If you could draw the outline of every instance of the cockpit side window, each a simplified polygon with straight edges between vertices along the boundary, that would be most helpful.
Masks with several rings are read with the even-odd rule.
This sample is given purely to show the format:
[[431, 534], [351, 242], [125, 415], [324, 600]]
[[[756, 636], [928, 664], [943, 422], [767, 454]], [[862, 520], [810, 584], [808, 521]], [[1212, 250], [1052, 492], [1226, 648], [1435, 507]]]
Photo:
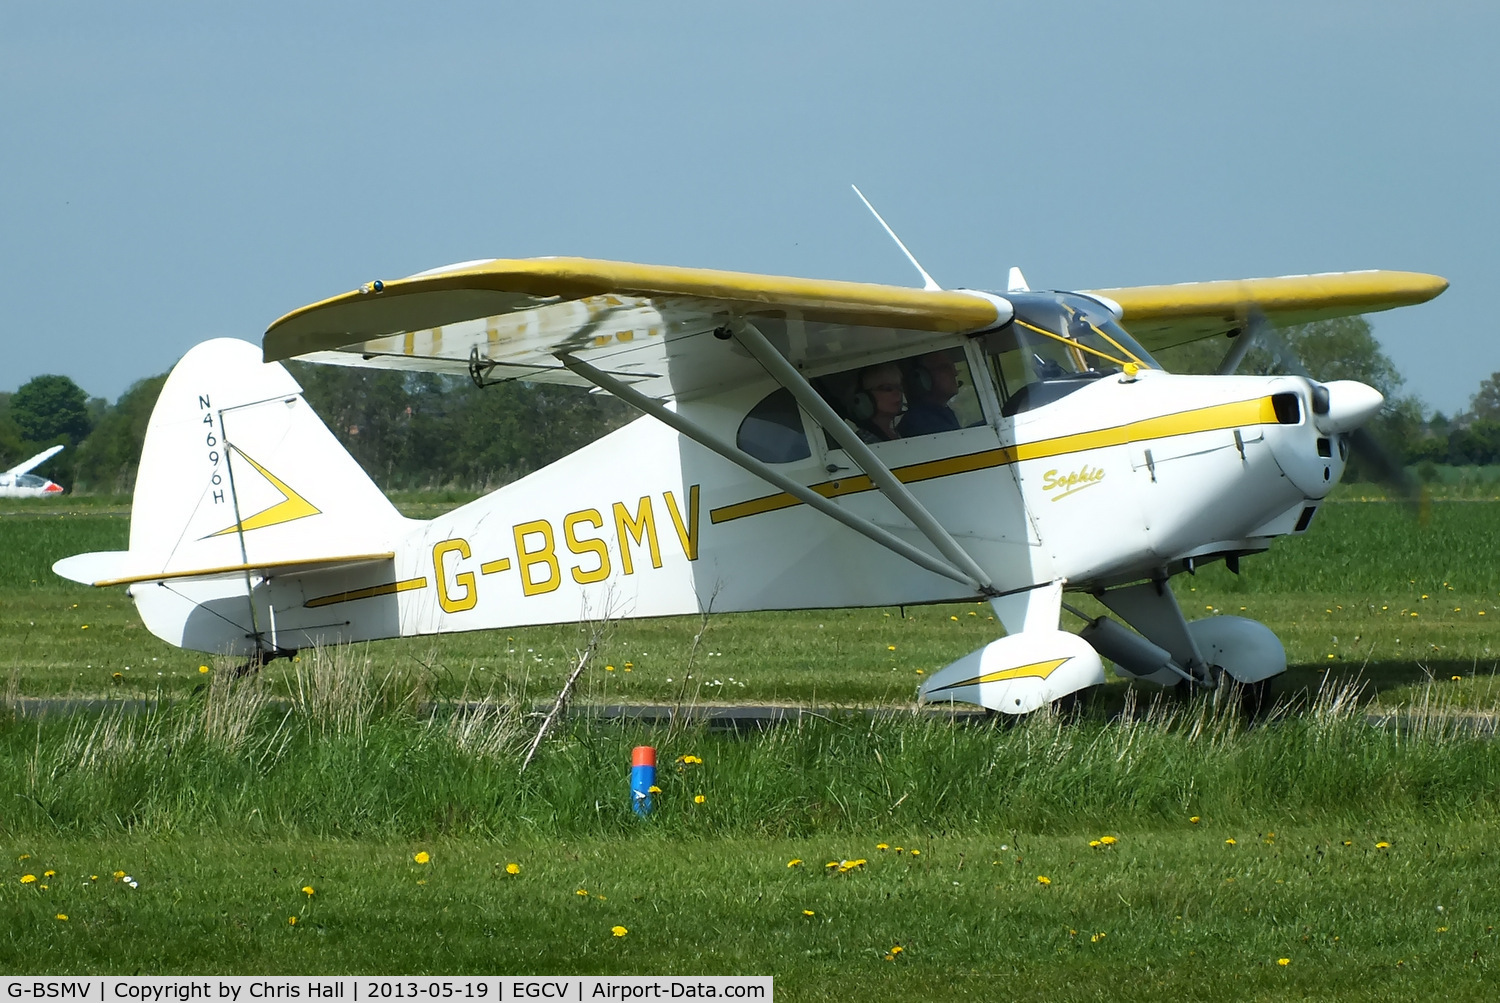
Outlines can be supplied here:
[[1016, 312], [1012, 322], [986, 335], [984, 345], [1003, 400], [1002, 415], [1010, 416], [1048, 404], [1102, 377], [1121, 372], [1127, 364], [1143, 369], [1160, 367], [1120, 326], [1101, 304], [1074, 294], [1009, 294]]
[[801, 413], [791, 392], [783, 387], [768, 395], [756, 404], [742, 422], [737, 432], [736, 443], [739, 448], [753, 457], [768, 463], [785, 463], [807, 458], [811, 455], [811, 449], [803, 427]]
[[[982, 424], [985, 418], [963, 348], [957, 345], [818, 377], [811, 382], [833, 409], [863, 441], [872, 445], [891, 440], [941, 433]], [[840, 448], [830, 435], [827, 444], [830, 449]]]

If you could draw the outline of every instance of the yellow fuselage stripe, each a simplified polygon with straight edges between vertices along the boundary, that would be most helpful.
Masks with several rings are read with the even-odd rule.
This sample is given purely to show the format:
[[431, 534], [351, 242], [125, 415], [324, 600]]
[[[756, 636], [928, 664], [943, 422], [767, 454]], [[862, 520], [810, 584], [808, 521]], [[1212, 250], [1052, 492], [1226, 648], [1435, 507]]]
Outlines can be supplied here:
[[[1001, 466], [1022, 461], [1052, 457], [1134, 442], [1257, 424], [1277, 423], [1272, 397], [1268, 397], [1212, 406], [1151, 418], [1122, 425], [909, 465], [891, 471], [901, 483], [911, 483]], [[716, 524], [803, 504], [793, 496], [782, 492], [711, 510], [711, 522]], [[874, 490], [874, 485], [867, 476], [861, 475], [810, 485], [811, 490], [830, 498]]]
[[420, 577], [314, 598], [304, 603], [304, 608], [315, 608], [343, 602], [387, 595], [425, 588], [428, 583], [426, 577]]

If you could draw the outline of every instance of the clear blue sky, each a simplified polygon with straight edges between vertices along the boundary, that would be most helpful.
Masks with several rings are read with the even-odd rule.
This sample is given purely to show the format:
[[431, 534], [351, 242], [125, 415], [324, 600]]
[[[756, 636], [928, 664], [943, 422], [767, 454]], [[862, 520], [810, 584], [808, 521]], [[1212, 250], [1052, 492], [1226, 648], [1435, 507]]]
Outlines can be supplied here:
[[1377, 336], [1428, 406], [1456, 411], [1500, 361], [1489, 292], [1500, 267], [1497, 245], [1500, 5], [1484, 2], [1095, 3], [757, 3], [738, 4], [7, 3], [0, 36], [0, 391], [47, 371], [68, 374], [91, 394], [115, 399], [133, 380], [165, 370], [196, 341], [226, 334], [255, 341], [279, 314], [367, 281], [476, 257], [560, 254], [910, 284], [915, 276], [847, 188], [857, 181], [942, 284], [1003, 288], [1007, 266], [1020, 264], [1034, 287], [1081, 288], [1378, 267], [1438, 272], [1454, 285], [1435, 303], [1374, 317]]

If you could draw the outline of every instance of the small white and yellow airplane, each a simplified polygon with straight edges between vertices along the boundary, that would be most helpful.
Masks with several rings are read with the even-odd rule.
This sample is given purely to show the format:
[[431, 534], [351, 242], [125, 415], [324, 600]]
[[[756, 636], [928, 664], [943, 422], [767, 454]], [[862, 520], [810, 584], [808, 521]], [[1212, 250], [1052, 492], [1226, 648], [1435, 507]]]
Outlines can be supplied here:
[[[1351, 433], [1381, 407], [1381, 395], [1364, 384], [1289, 376], [1171, 375], [1148, 351], [1228, 333], [1231, 373], [1257, 316], [1288, 325], [1424, 302], [1447, 287], [1436, 275], [1373, 271], [1072, 292], [1032, 292], [1016, 269], [1005, 292], [911, 288], [565, 258], [472, 261], [364, 287], [292, 312], [269, 327], [261, 346], [221, 339], [194, 347], [171, 373], [149, 422], [126, 552], [83, 554], [56, 563], [59, 575], [98, 586], [127, 585], [149, 630], [176, 646], [262, 659], [319, 644], [575, 621], [587, 611], [623, 617], [989, 600], [1007, 634], [927, 677], [920, 696], [1022, 714], [1104, 680], [1101, 654], [1125, 674], [1166, 684], [1255, 683], [1285, 670], [1284, 648], [1269, 628], [1239, 616], [1186, 620], [1166, 581], [1177, 572], [1266, 550], [1277, 537], [1304, 533], [1345, 466]], [[481, 386], [505, 380], [578, 385], [618, 396], [645, 416], [535, 473], [428, 522], [402, 517], [314, 414], [279, 360], [466, 374]], [[1065, 590], [1093, 594], [1120, 619], [1096, 618], [1076, 634], [1059, 628]]]
[[29, 473], [34, 469], [64, 449], [64, 445], [55, 445], [6, 471], [0, 472], [0, 497], [18, 498], [25, 497], [45, 497], [60, 494], [65, 490], [59, 485], [45, 477]]

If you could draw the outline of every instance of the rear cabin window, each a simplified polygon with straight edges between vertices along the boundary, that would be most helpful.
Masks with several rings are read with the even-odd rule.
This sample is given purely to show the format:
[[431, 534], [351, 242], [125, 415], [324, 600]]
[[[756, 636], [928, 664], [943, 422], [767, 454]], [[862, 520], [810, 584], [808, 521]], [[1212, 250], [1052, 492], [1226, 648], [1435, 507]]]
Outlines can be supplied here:
[[803, 427], [801, 413], [791, 392], [783, 387], [771, 393], [754, 406], [739, 427], [736, 438], [737, 447], [753, 457], [768, 463], [786, 463], [810, 457], [811, 449]]

